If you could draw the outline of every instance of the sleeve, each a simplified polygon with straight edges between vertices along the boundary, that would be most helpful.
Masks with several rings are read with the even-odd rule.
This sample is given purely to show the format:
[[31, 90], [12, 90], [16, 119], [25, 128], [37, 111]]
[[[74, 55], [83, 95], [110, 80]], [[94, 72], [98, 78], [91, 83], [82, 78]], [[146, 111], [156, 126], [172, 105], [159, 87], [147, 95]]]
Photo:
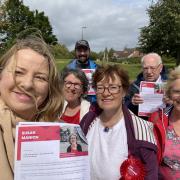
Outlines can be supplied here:
[[158, 180], [158, 164], [156, 151], [150, 148], [140, 148], [140, 152], [142, 159], [144, 162], [146, 171], [146, 175], [145, 180]]
[[0, 179], [3, 180], [13, 180], [13, 173], [9, 163], [6, 150], [4, 142], [1, 127], [0, 130]]
[[132, 98], [135, 93], [139, 93], [139, 88], [138, 83], [136, 86], [136, 82], [133, 82], [130, 86], [128, 92], [128, 93], [125, 97], [125, 103], [128, 108], [132, 107], [130, 106], [134, 107], [134, 105], [132, 103]]

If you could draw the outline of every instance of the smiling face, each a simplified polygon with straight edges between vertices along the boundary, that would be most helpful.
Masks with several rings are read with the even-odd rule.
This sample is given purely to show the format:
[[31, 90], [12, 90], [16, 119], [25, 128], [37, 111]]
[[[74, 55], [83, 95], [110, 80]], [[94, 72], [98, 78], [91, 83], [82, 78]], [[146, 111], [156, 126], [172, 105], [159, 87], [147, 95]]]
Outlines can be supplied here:
[[180, 79], [176, 79], [172, 84], [170, 92], [170, 97], [173, 102], [173, 103], [175, 110], [178, 110], [176, 111], [180, 112]]
[[[115, 112], [120, 108], [121, 108], [123, 98], [125, 95], [125, 93], [123, 89], [122, 83], [120, 79], [117, 75], [115, 75], [115, 79], [113, 81], [110, 77], [108, 81], [105, 79], [100, 80], [102, 81], [97, 82], [96, 86], [102, 87], [102, 86], [106, 88], [105, 89], [103, 93], [98, 93], [98, 88], [97, 91], [97, 100], [99, 107], [105, 111]], [[117, 93], [112, 93], [108, 91], [116, 92], [115, 91], [118, 86], [118, 89]], [[109, 87], [109, 91], [108, 89]]]
[[37, 108], [44, 102], [48, 94], [48, 84], [49, 72], [48, 61], [41, 55], [34, 51], [30, 49], [21, 49], [15, 55], [10, 58], [8, 63], [2, 71], [0, 77], [0, 93], [2, 99], [9, 108], [19, 116], [30, 121], [37, 112]]
[[[80, 101], [80, 98], [83, 92], [82, 83], [74, 74], [69, 74], [64, 80], [64, 86], [63, 91], [64, 89], [64, 94], [65, 98], [68, 103], [77, 103], [75, 102]], [[76, 88], [77, 87], [79, 88]]]
[[79, 47], [75, 50], [77, 59], [82, 63], [88, 62], [87, 61], [88, 59], [90, 54], [90, 50], [86, 47], [82, 47], [84, 46], [80, 47]]
[[70, 144], [77, 144], [77, 139], [76, 135], [71, 135], [70, 138]]

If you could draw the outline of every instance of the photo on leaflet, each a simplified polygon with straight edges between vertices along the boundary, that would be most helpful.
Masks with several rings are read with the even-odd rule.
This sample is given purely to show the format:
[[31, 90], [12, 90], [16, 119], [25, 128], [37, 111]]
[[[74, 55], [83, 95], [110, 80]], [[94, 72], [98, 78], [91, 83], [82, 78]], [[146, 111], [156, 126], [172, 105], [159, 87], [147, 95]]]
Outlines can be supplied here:
[[[85, 155], [87, 154], [88, 148], [88, 146], [86, 138], [84, 135], [84, 134], [79, 126], [62, 126], [60, 130], [60, 157], [64, 157], [75, 156]], [[86, 153], [84, 153], [85, 151]]]

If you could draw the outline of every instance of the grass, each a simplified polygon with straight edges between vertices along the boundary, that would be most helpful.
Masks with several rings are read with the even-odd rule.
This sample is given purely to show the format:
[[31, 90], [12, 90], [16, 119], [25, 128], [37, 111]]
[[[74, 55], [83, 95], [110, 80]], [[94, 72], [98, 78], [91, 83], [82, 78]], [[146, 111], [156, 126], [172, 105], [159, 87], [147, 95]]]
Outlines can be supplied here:
[[58, 68], [59, 72], [60, 71], [70, 62], [70, 59], [56, 59], [56, 64]]
[[[139, 64], [119, 64], [128, 72], [130, 79], [130, 80], [134, 80], [141, 70], [141, 65]], [[60, 72], [70, 61], [70, 59], [56, 59], [56, 63], [59, 70]], [[174, 68], [175, 67], [175, 63], [169, 63], [167, 64], [166, 62], [165, 67], [169, 70], [170, 70]], [[115, 64], [113, 63], [111, 62], [111, 64]], [[97, 63], [100, 64], [102, 63]]]

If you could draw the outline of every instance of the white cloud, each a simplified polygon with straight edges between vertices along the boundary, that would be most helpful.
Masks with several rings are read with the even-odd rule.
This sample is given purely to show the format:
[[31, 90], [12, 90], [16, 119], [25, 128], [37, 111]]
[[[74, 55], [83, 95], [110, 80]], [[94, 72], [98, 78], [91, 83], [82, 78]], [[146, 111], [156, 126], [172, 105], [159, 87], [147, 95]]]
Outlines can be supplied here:
[[82, 31], [82, 26], [87, 26], [83, 30], [84, 39], [87, 39], [89, 42], [92, 50], [97, 52], [105, 49], [105, 47], [109, 48], [113, 48], [116, 50], [120, 50], [125, 47], [134, 47], [137, 45], [139, 33], [139, 28], [144, 26], [148, 24], [148, 17], [146, 13], [146, 9], [149, 5], [149, 0], [45, 0], [24, 0], [24, 4], [29, 6], [31, 10], [37, 9], [40, 11], [44, 11], [46, 16], [48, 16], [54, 31], [54, 33], [57, 37], [60, 43], [64, 44], [71, 50], [73, 49], [76, 41], [81, 39]]

